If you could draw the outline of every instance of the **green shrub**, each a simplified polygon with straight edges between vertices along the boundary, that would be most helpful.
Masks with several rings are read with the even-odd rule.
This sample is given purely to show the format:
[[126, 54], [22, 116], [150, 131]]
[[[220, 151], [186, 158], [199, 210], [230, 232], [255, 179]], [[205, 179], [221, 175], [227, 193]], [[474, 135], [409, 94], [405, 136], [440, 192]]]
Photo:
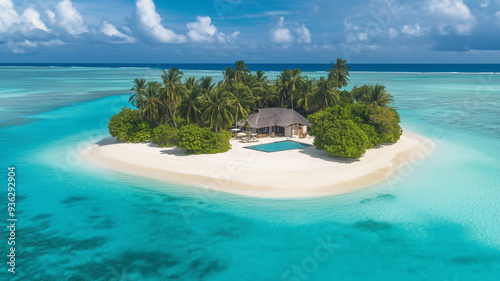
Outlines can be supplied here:
[[363, 123], [359, 124], [358, 122], [358, 126], [367, 136], [367, 140], [368, 140], [366, 149], [367, 148], [372, 148], [379, 145], [380, 144], [380, 140], [379, 135], [376, 130], [374, 126], [370, 124]]
[[358, 122], [366, 123], [370, 123], [370, 107], [364, 104], [356, 103], [358, 104], [353, 104], [349, 106], [351, 112], [351, 116], [352, 115], [362, 120]]
[[177, 141], [178, 129], [168, 124], [162, 124], [152, 130], [151, 138], [152, 142], [160, 147], [170, 147], [175, 146], [177, 145]]
[[[363, 118], [363, 114], [356, 114], [365, 112], [365, 110], [360, 108], [356, 105], [352, 105], [348, 107], [335, 106], [308, 116], [308, 119], [312, 124], [310, 135], [315, 136], [314, 143], [315, 147], [320, 150], [325, 150], [331, 156], [358, 158], [365, 153], [367, 148], [370, 148], [378, 144], [378, 134], [373, 126], [364, 122]], [[351, 108], [356, 108], [355, 112], [352, 112]]]
[[356, 102], [361, 100], [366, 97], [370, 96], [372, 89], [369, 85], [364, 85], [360, 86], [354, 86], [351, 91], [352, 96]]
[[313, 144], [319, 149], [322, 149], [329, 153], [330, 156], [336, 156], [354, 158], [359, 158], [365, 153], [368, 146], [369, 140], [365, 132], [361, 129], [351, 120], [334, 120], [326, 131], [322, 132], [321, 135], [316, 137]]
[[349, 105], [354, 104], [354, 99], [351, 92], [347, 91], [344, 90], [339, 93], [339, 105], [343, 106], [347, 106]]
[[223, 131], [218, 134], [218, 138], [216, 147], [217, 153], [222, 152], [226, 152], [231, 149], [231, 147], [230, 140], [232, 136], [231, 132], [227, 131]]
[[178, 147], [186, 149], [187, 153], [202, 154], [211, 154], [224, 152], [228, 151], [231, 147], [229, 141], [231, 137], [231, 133], [226, 131], [219, 134], [214, 133], [214, 132], [207, 128], [202, 128], [195, 124], [191, 124], [182, 127], [178, 132]]
[[348, 107], [335, 106], [318, 112], [314, 114], [308, 116], [308, 121], [313, 125], [309, 132], [310, 135], [318, 137], [321, 137], [322, 133], [332, 126], [332, 122], [336, 120], [347, 120], [351, 119], [351, 113]]
[[177, 125], [177, 129], [179, 129], [186, 124], [186, 120], [183, 118], [179, 117], [175, 117], [174, 119]]
[[377, 131], [379, 135], [379, 139], [380, 143], [387, 142], [393, 143], [400, 139], [403, 131], [399, 124], [400, 122], [400, 117], [398, 113], [395, 108], [389, 108], [375, 107], [371, 109], [370, 119]]
[[115, 137], [119, 140], [124, 140], [130, 142], [142, 142], [150, 139], [151, 135], [151, 127], [149, 123], [141, 119], [137, 110], [133, 110], [126, 107], [122, 109], [120, 113], [114, 115], [111, 119], [108, 125], [109, 132], [111, 136]]

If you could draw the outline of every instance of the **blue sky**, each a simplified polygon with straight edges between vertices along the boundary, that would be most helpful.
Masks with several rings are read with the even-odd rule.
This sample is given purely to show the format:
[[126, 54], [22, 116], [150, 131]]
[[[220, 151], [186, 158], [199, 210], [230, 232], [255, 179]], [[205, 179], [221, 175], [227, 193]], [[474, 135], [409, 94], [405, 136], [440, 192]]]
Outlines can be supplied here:
[[100, 62], [147, 63], [170, 62], [232, 62], [241, 59], [251, 63], [296, 62], [326, 63], [340, 56], [354, 63], [500, 63], [500, 0], [426, 0], [420, 1], [370, 0], [333, 1], [324, 0], [296, 1], [190, 0], [176, 1], [140, 0], [0, 0], [0, 62]]

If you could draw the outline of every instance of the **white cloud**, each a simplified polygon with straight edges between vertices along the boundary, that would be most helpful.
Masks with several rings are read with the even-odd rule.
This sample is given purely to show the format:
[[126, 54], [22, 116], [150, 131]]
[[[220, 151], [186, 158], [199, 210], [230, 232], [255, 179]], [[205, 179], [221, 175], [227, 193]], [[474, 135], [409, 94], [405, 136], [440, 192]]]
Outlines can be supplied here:
[[22, 15], [19, 15], [15, 9], [12, 0], [0, 0], [0, 33], [8, 33], [12, 34], [21, 33], [26, 37], [30, 37], [30, 31], [37, 29], [47, 32], [50, 31], [42, 20], [39, 13], [33, 8], [29, 8], [24, 11]]
[[[344, 19], [345, 39], [346, 43], [350, 43], [357, 42], [354, 44], [358, 44], [362, 42], [363, 42], [367, 43], [371, 37], [372, 34], [369, 34], [370, 30], [368, 30], [352, 23]], [[378, 30], [377, 28], [376, 32], [380, 32], [379, 28]]]
[[72, 0], [63, 0], [57, 4], [56, 9], [56, 19], [59, 26], [67, 31], [70, 35], [79, 35], [83, 33], [88, 33], [88, 28], [85, 23], [82, 16], [76, 9], [71, 1]]
[[[33, 48], [38, 46], [38, 40], [47, 40], [49, 30], [45, 24], [41, 19], [40, 14], [32, 8], [26, 9], [21, 16], [14, 8], [13, 2], [10, 0], [0, 0], [0, 38], [4, 41], [11, 52], [18, 54], [25, 53], [25, 48]], [[33, 38], [38, 38], [34, 40]]]
[[138, 22], [140, 29], [146, 33], [150, 37], [156, 41], [162, 43], [176, 43], [185, 42], [186, 40], [185, 36], [176, 34], [175, 32], [169, 29], [165, 28], [162, 24], [162, 19], [156, 10], [155, 3], [151, 0], [136, 0], [136, 14]]
[[38, 45], [37, 42], [33, 42], [28, 40], [24, 40], [26, 41], [19, 43], [19, 46], [26, 47], [36, 47]]
[[348, 18], [344, 19], [344, 23], [342, 24], [344, 24], [344, 28], [347, 30], [351, 30], [353, 26], [352, 22], [351, 22], [346, 19]]
[[469, 8], [462, 0], [432, 0], [429, 4], [428, 9], [433, 13], [439, 13], [462, 19], [469, 19], [473, 17]]
[[394, 38], [398, 36], [399, 34], [399, 33], [396, 29], [392, 28], [390, 28], [388, 32], [388, 34], [390, 38]]
[[46, 10], [45, 12], [48, 18], [50, 23], [53, 24], [56, 22], [56, 15], [50, 10]]
[[130, 43], [135, 42], [135, 39], [129, 36], [124, 34], [117, 29], [114, 25], [105, 20], [104, 19], [100, 28], [100, 32], [110, 37], [113, 37], [117, 39], [121, 39], [121, 42], [125, 42]]
[[500, 11], [497, 11], [495, 14], [496, 17], [500, 19]]
[[40, 15], [37, 11], [32, 8], [29, 8], [25, 10], [22, 16], [26, 19], [27, 23], [32, 23], [30, 24], [34, 27], [31, 29], [35, 28], [48, 32], [50, 31], [41, 19]]
[[187, 34], [190, 39], [196, 42], [213, 41], [214, 37], [217, 33], [217, 29], [211, 22], [211, 18], [207, 16], [205, 17], [199, 16], [195, 18], [198, 20], [194, 22], [188, 22], [186, 25], [189, 30]]
[[271, 41], [275, 43], [282, 44], [289, 44], [293, 42], [294, 41], [294, 37], [291, 34], [290, 30], [285, 28], [279, 28], [271, 31]]
[[273, 29], [271, 29], [271, 40], [273, 43], [282, 44], [289, 44], [293, 42], [294, 41], [294, 37], [292, 36], [291, 32], [288, 28], [284, 28], [284, 17], [280, 17], [280, 18], [277, 24], [277, 28]]
[[240, 31], [236, 31], [229, 35], [225, 35], [225, 34], [220, 32], [217, 34], [217, 38], [219, 42], [220, 43], [225, 44], [233, 41], [240, 33]]
[[[311, 43], [311, 36], [310, 31], [304, 24], [300, 25], [297, 23], [293, 23], [285, 25], [285, 21], [284, 17], [280, 17], [275, 28], [270, 29], [270, 38], [272, 43], [281, 44], [290, 44], [296, 41], [300, 44], [301, 43]], [[292, 28], [295, 33], [296, 34], [292, 34]], [[293, 28], [294, 26], [297, 28]]]
[[32, 6], [26, 9], [22, 13], [16, 10], [12, 0], [0, 0], [0, 38], [4, 46], [8, 48], [12, 53], [24, 53], [30, 49], [64, 45], [69, 34], [81, 40], [96, 42], [97, 41], [116, 43], [132, 43], [136, 41], [131, 35], [131, 30], [125, 27], [119, 29], [104, 19], [100, 26], [87, 26], [82, 16], [70, 0], [58, 0], [54, 10], [49, 10], [42, 6], [42, 15]]
[[346, 41], [347, 43], [351, 43], [355, 41], [356, 41], [356, 37], [352, 34], [347, 34], [346, 37]]
[[296, 29], [297, 37], [298, 42], [300, 43], [304, 42], [307, 43], [311, 43], [311, 37], [310, 30], [304, 25], [306, 24], [302, 24], [299, 28]]
[[368, 38], [368, 34], [364, 32], [360, 32], [359, 34], [358, 32], [358, 40], [362, 42], [367, 40]]
[[424, 35], [423, 31], [418, 23], [414, 25], [404, 25], [400, 28], [400, 32], [411, 36], [415, 36], [418, 37]]
[[438, 24], [438, 28], [441, 34], [448, 34], [450, 29], [454, 30], [459, 34], [467, 34], [474, 28], [475, 24], [475, 18], [472, 14], [468, 6], [461, 0], [431, 0], [427, 7], [431, 14], [436, 15], [440, 21]]
[[0, 32], [7, 32], [12, 24], [17, 23], [22, 21], [22, 19], [13, 8], [13, 4], [11, 0], [0, 0]]
[[480, 7], [485, 8], [487, 8], [489, 6], [490, 2], [491, 1], [487, 0], [480, 4]]
[[50, 40], [45, 42], [40, 42], [39, 45], [46, 46], [57, 46], [64, 45], [65, 43], [58, 39], [52, 39], [54, 40]]
[[11, 41], [8, 42], [7, 45], [12, 52], [16, 54], [22, 54], [26, 53], [25, 48], [32, 48], [37, 46], [37, 44], [38, 43], [27, 40], [25, 40], [21, 42], [16, 42], [11, 40]]
[[227, 35], [221, 32], [213, 25], [210, 17], [206, 16], [197, 16], [195, 22], [188, 22], [186, 25], [188, 31], [187, 35], [190, 40], [194, 42], [213, 42], [216, 38], [219, 43], [224, 44], [231, 42], [241, 33], [238, 31], [233, 32], [231, 35]]

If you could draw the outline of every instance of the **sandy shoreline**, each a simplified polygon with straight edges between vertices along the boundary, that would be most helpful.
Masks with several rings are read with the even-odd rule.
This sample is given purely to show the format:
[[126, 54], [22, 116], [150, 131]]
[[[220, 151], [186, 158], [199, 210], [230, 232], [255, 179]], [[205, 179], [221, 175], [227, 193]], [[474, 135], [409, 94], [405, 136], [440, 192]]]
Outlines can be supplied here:
[[[182, 184], [191, 187], [205, 188], [248, 196], [267, 198], [292, 198], [315, 197], [341, 194], [380, 183], [396, 173], [402, 165], [418, 160], [426, 156], [433, 146], [432, 142], [420, 136], [405, 132], [397, 143], [368, 150], [360, 160], [349, 160], [331, 157], [326, 152], [317, 150], [312, 146], [301, 149], [269, 153], [243, 148], [247, 146], [284, 140], [279, 138], [265, 138], [256, 143], [245, 144], [231, 139], [232, 149], [226, 153], [207, 155], [184, 155], [184, 150], [175, 148], [161, 148], [149, 143], [120, 143], [110, 139], [94, 145], [80, 153], [85, 159], [95, 165], [115, 171]], [[313, 138], [292, 140], [312, 144]]]

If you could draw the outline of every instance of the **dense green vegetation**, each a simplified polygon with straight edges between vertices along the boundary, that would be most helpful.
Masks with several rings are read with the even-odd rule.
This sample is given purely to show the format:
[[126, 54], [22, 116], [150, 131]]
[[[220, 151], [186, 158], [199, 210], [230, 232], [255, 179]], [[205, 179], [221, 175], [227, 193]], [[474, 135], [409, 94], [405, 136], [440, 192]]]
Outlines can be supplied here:
[[224, 131], [218, 134], [212, 131], [208, 128], [203, 128], [195, 124], [191, 124], [182, 127], [178, 133], [178, 147], [186, 149], [188, 153], [201, 154], [209, 154], [225, 152], [229, 150], [230, 146], [229, 141], [231, 137], [231, 133], [228, 131]]
[[223, 71], [224, 78], [216, 84], [210, 76], [203, 77], [197, 80], [193, 77], [187, 77], [177, 68], [163, 70], [162, 83], [138, 78], [134, 80], [133, 94], [128, 101], [138, 110], [124, 109], [112, 118], [109, 127], [111, 135], [121, 140], [134, 141], [142, 141], [149, 139], [160, 146], [175, 146], [182, 147], [193, 153], [214, 153], [226, 151], [230, 148], [229, 139], [230, 135], [226, 130], [234, 126], [235, 122], [246, 118], [258, 108], [276, 107], [291, 108], [308, 118], [313, 125], [310, 133], [316, 137], [315, 144], [318, 149], [324, 149], [333, 156], [360, 157], [367, 149], [385, 142], [396, 142], [401, 134], [399, 114], [392, 105], [392, 96], [380, 85], [370, 85], [356, 86], [350, 91], [345, 90], [349, 82], [349, 69], [344, 60], [338, 59], [328, 71], [328, 75], [319, 79], [310, 79], [298, 69], [284, 70], [274, 79], [269, 79], [263, 71], [250, 72], [247, 65], [242, 61], [236, 61], [234, 67], [228, 67]]
[[115, 137], [119, 140], [124, 140], [134, 142], [142, 142], [150, 139], [151, 135], [151, 127], [149, 123], [140, 118], [139, 111], [128, 108], [123, 108], [121, 112], [113, 116], [110, 121], [108, 125], [109, 131], [111, 136]]
[[177, 146], [178, 144], [178, 130], [174, 127], [169, 124], [161, 124], [152, 131], [151, 137], [151, 141], [156, 144], [160, 147], [170, 147]]
[[[400, 120], [397, 111], [387, 105], [383, 107], [369, 103], [359, 101], [354, 104], [346, 104], [342, 106], [338, 105], [324, 110], [308, 116], [308, 119], [312, 124], [309, 134], [315, 137], [314, 142], [315, 148], [327, 151], [331, 156], [335, 156], [357, 158], [364, 154], [366, 150], [382, 143], [398, 141], [403, 131], [398, 124]], [[367, 88], [375, 88], [379, 85], [377, 85]]]

